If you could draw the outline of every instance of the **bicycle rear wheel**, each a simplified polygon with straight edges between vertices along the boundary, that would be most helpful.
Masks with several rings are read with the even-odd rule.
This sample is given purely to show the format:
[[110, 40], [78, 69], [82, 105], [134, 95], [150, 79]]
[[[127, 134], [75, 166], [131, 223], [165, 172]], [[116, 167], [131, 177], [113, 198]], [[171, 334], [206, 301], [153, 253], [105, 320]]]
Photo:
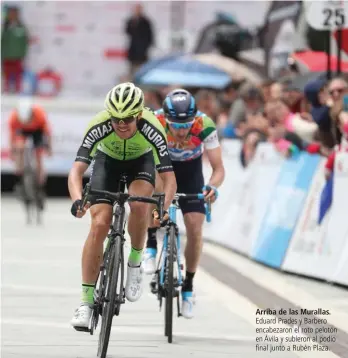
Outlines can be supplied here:
[[102, 311], [102, 319], [101, 330], [99, 336], [98, 349], [97, 358], [105, 358], [107, 353], [113, 317], [115, 312], [116, 296], [117, 284], [120, 266], [122, 261], [121, 258], [122, 238], [118, 235], [117, 235], [114, 242], [110, 248], [110, 253], [107, 259], [109, 261], [104, 263], [107, 265], [106, 289], [105, 302]]
[[174, 255], [175, 235], [175, 231], [174, 226], [171, 226], [169, 230], [169, 234], [166, 259], [166, 277], [165, 284], [166, 288], [165, 293], [165, 337], [167, 335], [168, 343], [172, 343], [173, 318], [173, 310], [174, 288], [174, 278], [173, 274], [174, 264]]

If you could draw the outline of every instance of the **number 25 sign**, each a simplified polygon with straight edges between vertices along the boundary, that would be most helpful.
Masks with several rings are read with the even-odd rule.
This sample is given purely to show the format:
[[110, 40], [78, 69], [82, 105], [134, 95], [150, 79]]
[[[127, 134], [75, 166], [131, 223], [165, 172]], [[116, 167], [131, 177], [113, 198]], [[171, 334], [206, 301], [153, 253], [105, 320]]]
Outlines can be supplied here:
[[312, 27], [317, 30], [335, 30], [340, 28], [344, 28], [348, 27], [348, 1], [346, 0], [336, 1], [332, 0], [322, 1], [310, 1], [308, 0], [304, 2], [306, 18], [308, 24]]

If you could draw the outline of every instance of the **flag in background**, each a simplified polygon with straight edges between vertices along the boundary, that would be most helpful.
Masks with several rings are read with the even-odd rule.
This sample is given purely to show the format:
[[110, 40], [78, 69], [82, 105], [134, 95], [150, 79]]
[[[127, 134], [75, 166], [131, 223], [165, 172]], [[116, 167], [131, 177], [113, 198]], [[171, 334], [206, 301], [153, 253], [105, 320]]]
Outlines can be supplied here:
[[325, 185], [321, 193], [320, 200], [318, 223], [320, 225], [329, 209], [331, 207], [333, 195], [333, 172], [332, 172], [329, 179], [327, 180]]

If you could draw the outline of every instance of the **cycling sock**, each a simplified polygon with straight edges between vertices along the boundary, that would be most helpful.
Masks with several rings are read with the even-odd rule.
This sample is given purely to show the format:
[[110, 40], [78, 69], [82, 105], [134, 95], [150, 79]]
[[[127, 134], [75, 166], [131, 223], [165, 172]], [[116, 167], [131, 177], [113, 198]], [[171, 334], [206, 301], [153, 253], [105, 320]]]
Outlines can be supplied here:
[[192, 291], [193, 289], [193, 280], [195, 273], [196, 272], [190, 272], [186, 271], [186, 274], [184, 282], [183, 281], [182, 291]]
[[81, 302], [84, 304], [94, 304], [94, 291], [95, 285], [87, 284], [82, 283], [82, 291]]
[[129, 266], [134, 267], [139, 266], [142, 260], [142, 254], [143, 250], [141, 249], [139, 250], [132, 247], [131, 250], [128, 261]]
[[157, 251], [157, 239], [156, 235], [157, 231], [157, 228], [149, 228], [148, 231], [148, 237], [146, 247], [149, 248], [156, 249]]

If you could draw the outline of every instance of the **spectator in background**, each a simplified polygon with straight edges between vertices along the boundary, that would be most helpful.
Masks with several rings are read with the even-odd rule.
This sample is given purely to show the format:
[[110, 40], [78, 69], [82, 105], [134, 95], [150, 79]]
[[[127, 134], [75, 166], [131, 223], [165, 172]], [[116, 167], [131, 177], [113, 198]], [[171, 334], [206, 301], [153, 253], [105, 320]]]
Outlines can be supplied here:
[[271, 100], [271, 87], [274, 83], [274, 81], [272, 80], [266, 80], [260, 87], [260, 89], [262, 93], [264, 103], [265, 102], [267, 102]]
[[243, 133], [242, 143], [243, 143], [240, 155], [241, 163], [245, 168], [253, 158], [256, 152], [257, 146], [260, 142], [264, 142], [267, 140], [269, 129], [269, 125], [266, 118], [260, 113], [258, 113], [249, 117], [247, 123], [246, 129]]
[[267, 141], [268, 130], [269, 124], [263, 114], [263, 109], [264, 105], [262, 92], [256, 88], [249, 85], [244, 87], [241, 91], [241, 97], [244, 103], [245, 112], [245, 116], [244, 120], [240, 122], [236, 130], [237, 135], [242, 138], [243, 145], [240, 155], [241, 163], [245, 168], [254, 157], [258, 143]]
[[238, 117], [239, 121], [235, 123], [236, 132], [239, 137], [243, 137], [248, 130], [255, 127], [260, 119], [259, 115], [263, 113], [263, 98], [261, 92], [256, 88], [252, 86], [248, 85], [243, 87], [240, 92], [240, 97], [243, 102], [243, 116]]
[[132, 76], [141, 65], [148, 61], [148, 52], [150, 48], [154, 43], [154, 39], [151, 21], [143, 14], [143, 9], [141, 4], [135, 4], [133, 15], [127, 20], [126, 25], [125, 31], [129, 38], [128, 56], [128, 60], [130, 64], [130, 75]]
[[195, 97], [198, 110], [206, 114], [216, 123], [218, 114], [219, 112], [219, 107], [218, 103], [217, 98], [214, 92], [207, 90], [201, 90], [196, 93]]
[[242, 99], [240, 98], [239, 91], [241, 83], [239, 82], [232, 82], [225, 87], [219, 98], [220, 102], [220, 105], [224, 107], [228, 106], [230, 107], [229, 114], [229, 121], [234, 128], [238, 122], [244, 117], [244, 104]]
[[[241, 82], [230, 82], [223, 90], [219, 95], [218, 98], [220, 113], [217, 117], [217, 124], [219, 136], [229, 138], [235, 138], [236, 136], [235, 129], [237, 124], [244, 119], [245, 115], [245, 111], [244, 104], [243, 100], [239, 97], [239, 89], [241, 85]], [[223, 110], [221, 113], [221, 108]]]
[[154, 111], [159, 109], [163, 107], [162, 106], [163, 99], [161, 95], [158, 91], [154, 90], [145, 90], [144, 93], [144, 99], [145, 105]]
[[328, 86], [328, 91], [333, 104], [342, 101], [343, 94], [348, 88], [348, 81], [341, 77], [336, 77], [331, 80]]
[[283, 96], [283, 84], [282, 84], [278, 82], [275, 82], [271, 85], [270, 90], [270, 96], [272, 100], [276, 100], [282, 98]]
[[343, 128], [342, 124], [345, 120], [345, 118], [348, 122], [348, 113], [343, 111], [343, 98], [341, 101], [337, 101], [335, 102], [330, 110], [331, 126], [331, 132], [334, 139], [335, 144], [337, 145], [341, 143], [342, 139]]
[[318, 125], [312, 121], [304, 120], [299, 113], [293, 113], [287, 103], [283, 100], [276, 100], [269, 103], [267, 110], [267, 115], [270, 120], [275, 124], [274, 127], [283, 127], [285, 131], [284, 134], [287, 132], [296, 134], [300, 139], [309, 143], [313, 141], [316, 137], [318, 129]]
[[2, 70], [4, 78], [4, 91], [9, 93], [11, 80], [13, 79], [15, 83], [15, 92], [18, 93], [21, 91], [21, 85], [24, 68], [24, 61], [27, 54], [28, 44], [28, 35], [26, 27], [21, 21], [18, 8], [14, 6], [8, 7], [8, 12], [3, 25], [1, 37], [1, 48]]
[[236, 135], [234, 127], [229, 123], [228, 118], [230, 107], [230, 105], [225, 102], [226, 103], [223, 103], [219, 102], [219, 112], [217, 117], [216, 124], [217, 129], [219, 138], [226, 138], [235, 139]]
[[262, 93], [256, 88], [255, 87], [251, 87], [245, 91], [241, 91], [241, 96], [245, 103], [246, 115], [255, 115], [263, 112], [263, 107], [264, 105]]
[[302, 91], [294, 86], [288, 85], [284, 90], [283, 98], [289, 107], [292, 113], [301, 113], [303, 108], [303, 95]]
[[348, 152], [348, 112], [344, 111], [343, 105], [343, 101], [338, 101], [340, 102], [336, 102], [331, 111], [332, 119], [336, 126], [336, 127], [340, 133], [340, 139], [337, 146], [335, 146], [334, 151], [331, 152], [326, 163], [326, 170], [325, 175], [327, 180], [330, 178], [331, 174], [334, 170], [334, 165], [335, 157], [337, 152]]
[[313, 120], [318, 126], [319, 130], [319, 134], [320, 140], [326, 147], [331, 148], [335, 145], [335, 140], [332, 134], [332, 125], [330, 115], [330, 107], [331, 103], [329, 94], [325, 79], [316, 79], [307, 83], [304, 89], [304, 93], [307, 99], [311, 105], [311, 113]]

